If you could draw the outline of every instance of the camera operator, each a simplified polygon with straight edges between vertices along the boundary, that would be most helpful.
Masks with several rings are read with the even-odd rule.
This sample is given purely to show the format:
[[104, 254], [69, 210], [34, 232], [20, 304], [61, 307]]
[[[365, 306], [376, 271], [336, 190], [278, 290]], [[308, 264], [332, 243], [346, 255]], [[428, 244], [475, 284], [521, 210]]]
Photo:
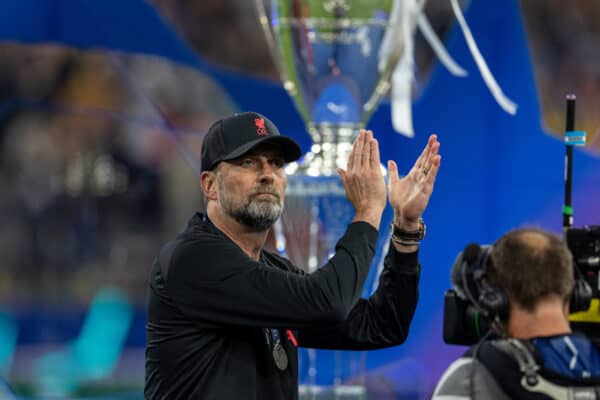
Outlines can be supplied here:
[[[447, 369], [435, 388], [432, 399], [600, 399], [600, 348], [588, 338], [572, 333], [568, 318], [570, 303], [589, 302], [589, 287], [584, 291], [574, 276], [573, 258], [566, 244], [557, 236], [539, 229], [525, 228], [511, 231], [503, 236], [491, 247], [468, 246], [453, 265], [452, 278], [457, 292], [466, 291], [468, 301], [491, 322], [491, 330]], [[475, 282], [467, 282], [469, 275]]]

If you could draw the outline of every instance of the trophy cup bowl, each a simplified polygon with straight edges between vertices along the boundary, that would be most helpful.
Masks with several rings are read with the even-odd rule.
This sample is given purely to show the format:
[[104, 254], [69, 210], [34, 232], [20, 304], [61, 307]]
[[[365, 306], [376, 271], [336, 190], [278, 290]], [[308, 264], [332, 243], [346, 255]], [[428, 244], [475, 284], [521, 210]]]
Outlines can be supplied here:
[[353, 141], [361, 128], [363, 128], [382, 98], [390, 90], [390, 77], [402, 51], [403, 43], [397, 30], [387, 30], [394, 0], [255, 0], [260, 23], [266, 36], [269, 47], [280, 74], [284, 87], [292, 98], [312, 139], [312, 147], [297, 167], [302, 173], [313, 176], [336, 175], [337, 167], [344, 167]]
[[[397, 29], [390, 29], [390, 18], [393, 8], [398, 11], [398, 0], [255, 0], [257, 14], [285, 89], [292, 98], [312, 140], [310, 151], [298, 162], [287, 166], [288, 182], [284, 214], [275, 227], [275, 237], [278, 250], [286, 255], [297, 265], [310, 272], [323, 265], [333, 253], [337, 240], [342, 237], [355, 212], [345, 197], [345, 190], [337, 174], [337, 168], [345, 168], [352, 143], [390, 88], [390, 77], [402, 53], [403, 43]], [[301, 397], [308, 387], [317, 389], [309, 394], [315, 399], [324, 388], [323, 381], [334, 390], [336, 399], [366, 399], [366, 390], [360, 380], [364, 375], [366, 353], [362, 352], [332, 352], [329, 360], [309, 350], [300, 355], [300, 391]], [[378, 268], [372, 268], [363, 293], [369, 296]], [[382, 220], [381, 227], [391, 220], [391, 211], [388, 206]], [[380, 250], [372, 264], [379, 266], [384, 258]], [[388, 237], [379, 239], [378, 248], [389, 242]], [[324, 396], [330, 396], [329, 389], [325, 388]], [[353, 385], [345, 384], [350, 379]]]

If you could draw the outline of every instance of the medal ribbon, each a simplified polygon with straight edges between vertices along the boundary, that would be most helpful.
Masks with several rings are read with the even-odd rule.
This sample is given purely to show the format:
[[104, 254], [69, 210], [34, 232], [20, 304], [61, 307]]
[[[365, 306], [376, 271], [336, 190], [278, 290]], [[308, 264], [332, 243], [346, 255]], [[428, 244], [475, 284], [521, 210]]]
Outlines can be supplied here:
[[278, 329], [267, 328], [270, 334], [273, 341], [273, 344], [274, 346], [281, 343], [281, 339], [280, 334]]

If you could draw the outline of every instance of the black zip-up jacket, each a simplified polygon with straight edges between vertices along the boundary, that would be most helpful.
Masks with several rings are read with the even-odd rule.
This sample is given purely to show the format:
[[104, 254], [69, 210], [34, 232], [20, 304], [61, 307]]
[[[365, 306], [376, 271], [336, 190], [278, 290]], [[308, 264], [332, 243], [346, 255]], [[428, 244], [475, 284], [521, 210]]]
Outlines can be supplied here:
[[[352, 223], [337, 244], [335, 254], [326, 265], [308, 275], [283, 257], [263, 250], [258, 262], [248, 257], [238, 246], [200, 214], [196, 214], [190, 221], [186, 230], [162, 248], [152, 267], [149, 284], [145, 392], [145, 399], [186, 399], [225, 400], [230, 399], [289, 400], [298, 398], [297, 342], [300, 346], [331, 349], [376, 349], [400, 344], [405, 340], [418, 298], [419, 265], [416, 253], [402, 254], [390, 247], [376, 292], [367, 299], [359, 298], [374, 254], [378, 233], [370, 224], [362, 222]], [[288, 367], [282, 372], [274, 364], [266, 328], [278, 328], [289, 361]]]

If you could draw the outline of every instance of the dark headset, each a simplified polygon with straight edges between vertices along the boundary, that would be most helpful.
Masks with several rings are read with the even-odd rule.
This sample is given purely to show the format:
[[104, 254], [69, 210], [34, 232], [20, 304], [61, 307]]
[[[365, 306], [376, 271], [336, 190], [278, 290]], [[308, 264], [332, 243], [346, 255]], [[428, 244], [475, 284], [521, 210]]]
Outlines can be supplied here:
[[452, 269], [452, 282], [459, 295], [468, 301], [486, 318], [491, 321], [498, 319], [504, 322], [508, 317], [509, 305], [507, 296], [501, 289], [489, 286], [486, 281], [487, 268], [492, 247], [491, 245], [468, 244], [458, 256]]
[[[507, 295], [501, 289], [489, 286], [486, 280], [486, 274], [490, 261], [489, 256], [493, 248], [491, 245], [468, 244], [458, 256], [452, 269], [451, 279], [455, 288], [460, 295], [471, 303], [487, 318], [491, 321], [507, 321], [509, 314], [509, 304]], [[574, 287], [571, 295], [569, 313], [588, 310], [594, 293], [577, 268], [574, 264]]]
[[569, 312], [572, 313], [576, 312], [585, 311], [589, 309], [593, 295], [593, 291], [589, 283], [585, 280], [578, 267], [574, 265], [575, 284], [570, 300], [570, 305]]

